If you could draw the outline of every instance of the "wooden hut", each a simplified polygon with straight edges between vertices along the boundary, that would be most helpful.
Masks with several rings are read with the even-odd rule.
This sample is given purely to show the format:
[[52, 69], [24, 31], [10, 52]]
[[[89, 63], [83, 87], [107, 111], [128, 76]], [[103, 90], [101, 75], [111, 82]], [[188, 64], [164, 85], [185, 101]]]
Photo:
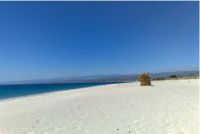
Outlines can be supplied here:
[[148, 73], [144, 73], [139, 76], [140, 84], [142, 86], [151, 86], [151, 78], [149, 74]]

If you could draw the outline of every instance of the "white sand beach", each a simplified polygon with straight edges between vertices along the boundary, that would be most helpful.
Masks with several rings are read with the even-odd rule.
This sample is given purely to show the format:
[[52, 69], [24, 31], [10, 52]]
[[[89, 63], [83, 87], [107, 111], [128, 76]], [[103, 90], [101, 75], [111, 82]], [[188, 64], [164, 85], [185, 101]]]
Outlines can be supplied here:
[[185, 80], [174, 80], [154, 81], [152, 82], [153, 86], [149, 87], [140, 87], [138, 82], [132, 83], [126, 83], [92, 87], [73, 90], [55, 92], [44, 94], [0, 101], [0, 134], [199, 134], [199, 104], [198, 100], [199, 94], [198, 87], [199, 89], [199, 79], [187, 79]]

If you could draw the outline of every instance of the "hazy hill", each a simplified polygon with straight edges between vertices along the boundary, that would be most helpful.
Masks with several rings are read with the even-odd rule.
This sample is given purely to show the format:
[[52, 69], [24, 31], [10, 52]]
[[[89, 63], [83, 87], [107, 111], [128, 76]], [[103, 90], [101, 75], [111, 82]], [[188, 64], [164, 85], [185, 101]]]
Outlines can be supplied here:
[[[85, 83], [102, 82], [123, 82], [136, 81], [138, 77], [139, 74], [112, 74], [110, 75], [101, 75], [85, 76], [60, 78], [44, 79], [31, 80], [17, 81], [1, 82], [0, 84], [34, 84], [51, 83]], [[199, 71], [176, 71], [174, 72], [169, 72], [155, 73], [151, 73], [152, 79], [165, 79], [169, 77], [171, 75], [176, 75], [179, 77], [197, 76], [199, 76]]]

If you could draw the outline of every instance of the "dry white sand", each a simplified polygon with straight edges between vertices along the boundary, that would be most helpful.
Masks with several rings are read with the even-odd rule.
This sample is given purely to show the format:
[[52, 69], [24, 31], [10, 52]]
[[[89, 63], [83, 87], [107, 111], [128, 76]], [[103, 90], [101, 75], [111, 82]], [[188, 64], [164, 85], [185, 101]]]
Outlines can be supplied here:
[[8, 100], [0, 101], [0, 133], [3, 134], [198, 134], [199, 128], [199, 104], [198, 100], [199, 94], [198, 90], [199, 86], [199, 79], [194, 79], [192, 80], [176, 80], [154, 81], [152, 87], [140, 87], [138, 83], [132, 83], [116, 84], [86, 88], [76, 90], [56, 92], [52, 93], [26, 97]]

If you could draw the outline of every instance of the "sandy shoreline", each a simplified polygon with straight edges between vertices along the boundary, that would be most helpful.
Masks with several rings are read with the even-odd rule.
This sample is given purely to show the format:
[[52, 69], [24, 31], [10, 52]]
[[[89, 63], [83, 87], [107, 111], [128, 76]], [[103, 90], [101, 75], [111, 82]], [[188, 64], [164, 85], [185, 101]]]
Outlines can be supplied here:
[[115, 84], [64, 91], [62, 91], [19, 98], [0, 101], [0, 134], [198, 134], [199, 128], [198, 114], [199, 112], [199, 103], [198, 101], [199, 93], [198, 89], [199, 85], [199, 79], [191, 79], [189, 80], [176, 80], [154, 81], [152, 87], [140, 87], [138, 83], [129, 83]]

